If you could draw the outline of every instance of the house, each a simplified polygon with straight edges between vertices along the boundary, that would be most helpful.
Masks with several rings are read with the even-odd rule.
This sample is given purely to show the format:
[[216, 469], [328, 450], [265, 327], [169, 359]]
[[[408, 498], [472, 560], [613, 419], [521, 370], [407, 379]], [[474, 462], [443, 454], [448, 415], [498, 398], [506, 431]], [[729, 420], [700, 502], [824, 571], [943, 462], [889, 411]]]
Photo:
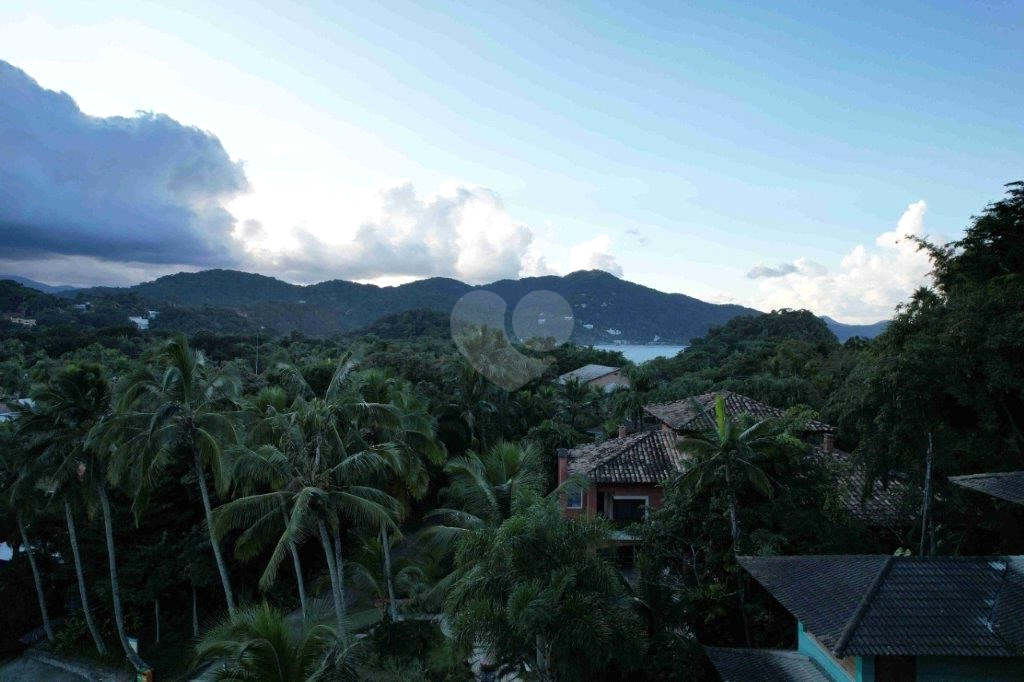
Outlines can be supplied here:
[[[15, 419], [18, 415], [18, 410], [6, 403], [0, 402], [0, 423]], [[30, 408], [34, 406], [34, 400], [30, 398], [19, 398], [14, 401], [18, 406], [23, 407]]]
[[709, 648], [708, 655], [724, 680], [867, 682], [911, 682], [941, 680], [1004, 682], [1024, 679], [1024, 556], [968, 557], [919, 557], [886, 555], [739, 557], [739, 564], [796, 618], [796, 652]]
[[[780, 418], [786, 415], [785, 411], [736, 393], [728, 391], [718, 391], [690, 397], [667, 403], [652, 404], [645, 407], [645, 411], [659, 422], [663, 428], [680, 433], [704, 433], [715, 429], [715, 406], [718, 398], [723, 397], [727, 415], [735, 417], [745, 413], [756, 419]], [[829, 425], [816, 420], [809, 420], [804, 429], [807, 434], [832, 434], [836, 430]]]
[[[720, 394], [725, 398], [726, 411], [731, 416], [750, 414], [756, 418], [781, 417], [783, 411], [739, 394], [721, 392], [700, 395], [675, 402], [649, 405], [645, 409], [661, 426], [627, 435], [622, 428], [618, 437], [568, 450], [559, 450], [558, 480], [560, 484], [573, 475], [579, 475], [589, 482], [587, 489], [565, 499], [565, 513], [570, 517], [586, 511], [613, 521], [638, 520], [643, 518], [638, 506], [654, 509], [661, 505], [663, 497], [662, 483], [668, 476], [684, 467], [686, 457], [675, 446], [681, 437], [706, 432], [714, 428], [715, 401]], [[897, 480], [884, 487], [879, 482], [865, 495], [866, 476], [849, 454], [836, 448], [832, 427], [820, 421], [810, 421], [806, 426], [804, 435], [811, 447], [810, 456], [826, 460], [833, 468], [842, 493], [845, 506], [853, 516], [873, 526], [892, 528], [912, 524], [917, 500], [911, 487]]]
[[583, 384], [609, 392], [621, 387], [627, 389], [630, 385], [629, 380], [621, 372], [621, 368], [593, 364], [589, 364], [574, 370], [563, 374], [556, 379], [556, 383], [563, 385], [573, 380]]
[[20, 316], [11, 316], [7, 318], [11, 323], [31, 328], [37, 327], [37, 319], [18, 317]]
[[949, 477], [950, 481], [959, 486], [987, 494], [991, 496], [1018, 504], [1024, 505], [1024, 471], [1014, 471], [1016, 472], [987, 473]]
[[149, 329], [150, 319], [147, 317], [136, 316], [132, 316], [127, 319], [141, 331], [145, 331]]
[[558, 453], [558, 478], [560, 484], [577, 474], [588, 480], [588, 488], [565, 498], [565, 513], [570, 517], [585, 513], [604, 517], [614, 522], [635, 522], [643, 520], [647, 509], [660, 507], [663, 497], [662, 482], [671, 474], [680, 469], [684, 456], [676, 447], [677, 437], [672, 433], [660, 430], [649, 430], [575, 448], [571, 450], [560, 449]]

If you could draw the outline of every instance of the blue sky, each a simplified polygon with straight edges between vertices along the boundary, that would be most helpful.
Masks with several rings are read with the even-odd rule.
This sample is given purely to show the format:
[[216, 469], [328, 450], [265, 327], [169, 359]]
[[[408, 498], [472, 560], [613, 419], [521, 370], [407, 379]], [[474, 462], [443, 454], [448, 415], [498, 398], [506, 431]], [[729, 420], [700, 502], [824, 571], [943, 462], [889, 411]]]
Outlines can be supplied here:
[[[768, 3], [758, 6], [724, 3], [270, 3], [92, 3], [71, 11], [60, 3], [14, 1], [0, 8], [0, 58], [36, 80], [41, 89], [66, 92], [92, 118], [156, 112], [217, 137], [222, 153], [204, 142], [194, 159], [167, 151], [188, 135], [164, 126], [161, 148], [178, 166], [137, 171], [152, 174], [152, 200], [139, 207], [113, 201], [120, 215], [145, 216], [152, 205], [161, 205], [160, 226], [183, 212], [193, 217], [189, 230], [209, 248], [177, 250], [181, 229], [148, 248], [120, 251], [116, 215], [97, 255], [41, 239], [0, 268], [57, 282], [120, 283], [216, 264], [266, 272], [299, 282], [339, 277], [389, 283], [438, 274], [477, 281], [598, 266], [655, 288], [759, 307], [803, 307], [847, 321], [879, 320], [925, 278], [927, 262], [899, 237], [913, 233], [953, 239], [1008, 181], [1021, 178], [1024, 147], [1024, 3]], [[165, 201], [166, 179], [199, 166], [218, 169], [207, 194], [195, 189]], [[125, 165], [135, 149], [153, 136], [142, 133], [123, 142]], [[65, 185], [32, 181], [42, 200]], [[59, 152], [68, 142], [56, 134], [45, 152]], [[83, 197], [112, 192], [110, 183], [97, 185]], [[61, 220], [48, 214], [39, 231]], [[100, 172], [83, 162], [83, 178]]]

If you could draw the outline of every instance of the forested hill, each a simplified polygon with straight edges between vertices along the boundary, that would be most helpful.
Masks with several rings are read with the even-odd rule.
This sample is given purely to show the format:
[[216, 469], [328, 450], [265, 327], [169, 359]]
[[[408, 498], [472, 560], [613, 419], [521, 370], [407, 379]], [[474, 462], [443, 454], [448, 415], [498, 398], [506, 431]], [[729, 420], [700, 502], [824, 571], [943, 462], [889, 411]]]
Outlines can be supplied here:
[[[172, 324], [184, 331], [244, 331], [262, 327], [279, 334], [295, 330], [311, 336], [325, 336], [363, 329], [384, 316], [415, 310], [431, 310], [448, 314], [460, 297], [479, 287], [501, 295], [511, 311], [524, 295], [544, 289], [561, 295], [571, 304], [575, 319], [574, 340], [587, 344], [614, 341], [685, 343], [738, 316], [760, 314], [755, 310], [741, 306], [708, 303], [682, 294], [670, 294], [623, 280], [602, 271], [580, 271], [566, 275], [504, 280], [476, 287], [448, 278], [432, 278], [389, 288], [340, 280], [302, 286], [261, 275], [228, 270], [211, 270], [195, 273], [178, 273], [130, 287], [82, 289], [61, 294], [78, 300], [130, 298], [152, 308], [172, 313], [154, 322], [154, 329]], [[840, 340], [859, 332], [829, 321]]]

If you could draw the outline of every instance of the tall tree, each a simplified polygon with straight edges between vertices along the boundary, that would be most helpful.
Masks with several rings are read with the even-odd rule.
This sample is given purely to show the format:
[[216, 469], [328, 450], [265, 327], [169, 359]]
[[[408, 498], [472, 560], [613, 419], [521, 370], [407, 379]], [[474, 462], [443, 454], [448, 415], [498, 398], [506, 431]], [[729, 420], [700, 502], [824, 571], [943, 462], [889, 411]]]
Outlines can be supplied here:
[[138, 495], [145, 495], [148, 483], [172, 458], [183, 456], [191, 463], [203, 504], [211, 545], [223, 588], [229, 613], [234, 613], [236, 606], [228, 571], [218, 539], [213, 531], [211, 496], [206, 476], [210, 471], [217, 493], [224, 494], [228, 489], [230, 468], [226, 454], [227, 446], [233, 446], [237, 440], [235, 425], [239, 388], [238, 377], [232, 372], [211, 367], [201, 352], [193, 350], [182, 335], [164, 343], [154, 366], [148, 367], [130, 379], [119, 400], [127, 437], [126, 448], [140, 448], [139, 454], [126, 464]]
[[[339, 638], [346, 638], [346, 615], [344, 585], [343, 532], [351, 526], [394, 528], [399, 503], [391, 496], [371, 484], [387, 468], [390, 454], [383, 454], [387, 446], [363, 447], [363, 442], [353, 436], [351, 414], [355, 412], [379, 410], [380, 406], [346, 400], [345, 384], [352, 369], [350, 358], [343, 358], [323, 395], [317, 398], [298, 371], [290, 367], [282, 368], [292, 388], [299, 394], [287, 411], [278, 417], [276, 442], [262, 446], [249, 455], [249, 469], [256, 485], [276, 482], [282, 474], [286, 483], [276, 489], [230, 501], [218, 510], [218, 527], [222, 529], [247, 525], [264, 515], [277, 512], [283, 502], [288, 511], [290, 519], [271, 556], [260, 582], [263, 588], [273, 583], [280, 565], [290, 545], [311, 536], [318, 537], [323, 548], [330, 578]], [[272, 472], [272, 480], [259, 481], [260, 472]]]
[[504, 671], [531, 672], [538, 680], [631, 679], [643, 651], [642, 625], [634, 609], [619, 571], [596, 550], [609, 542], [610, 529], [602, 520], [585, 516], [570, 520], [565, 519], [555, 496], [522, 495], [516, 503], [513, 515], [496, 526], [474, 529], [460, 538], [456, 558], [456, 579], [444, 605], [457, 642], [468, 650], [481, 645]]
[[106, 648], [94, 620], [87, 590], [73, 507], [91, 491], [86, 478], [91, 457], [83, 449], [90, 432], [110, 410], [110, 388], [102, 368], [94, 363], [82, 363], [66, 366], [34, 395], [34, 406], [18, 419], [18, 428], [33, 444], [37, 452], [35, 468], [53, 495], [59, 499], [64, 509], [84, 619], [98, 652], [105, 656]]
[[47, 606], [42, 576], [37, 562], [34, 549], [28, 533], [28, 518], [36, 511], [40, 502], [37, 488], [29, 467], [26, 455], [27, 450], [23, 442], [19, 443], [8, 424], [0, 422], [0, 488], [6, 505], [14, 517], [19, 532], [21, 547], [29, 561], [32, 573], [45, 634], [50, 643], [54, 641], [54, 633]]

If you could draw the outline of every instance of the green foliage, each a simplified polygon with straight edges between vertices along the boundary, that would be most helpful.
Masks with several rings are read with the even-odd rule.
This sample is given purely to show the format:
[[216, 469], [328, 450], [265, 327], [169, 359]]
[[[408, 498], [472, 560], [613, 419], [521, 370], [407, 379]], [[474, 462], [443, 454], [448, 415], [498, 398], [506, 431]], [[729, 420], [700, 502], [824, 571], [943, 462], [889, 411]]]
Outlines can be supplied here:
[[198, 678], [214, 682], [319, 682], [323, 680], [356, 679], [348, 651], [339, 648], [337, 635], [329, 626], [309, 621], [290, 622], [287, 614], [264, 603], [240, 609], [233, 617], [223, 620], [205, 633], [196, 646], [196, 661], [213, 665]]
[[531, 669], [540, 679], [579, 680], [605, 680], [628, 679], [628, 675], [639, 668], [643, 648], [642, 629], [620, 574], [597, 550], [608, 542], [609, 527], [596, 518], [565, 519], [556, 498], [531, 497], [518, 504], [515, 514], [496, 526], [477, 529], [460, 538], [456, 560], [457, 578], [447, 598], [445, 607], [457, 642], [467, 651], [480, 642], [499, 665], [510, 670]]

